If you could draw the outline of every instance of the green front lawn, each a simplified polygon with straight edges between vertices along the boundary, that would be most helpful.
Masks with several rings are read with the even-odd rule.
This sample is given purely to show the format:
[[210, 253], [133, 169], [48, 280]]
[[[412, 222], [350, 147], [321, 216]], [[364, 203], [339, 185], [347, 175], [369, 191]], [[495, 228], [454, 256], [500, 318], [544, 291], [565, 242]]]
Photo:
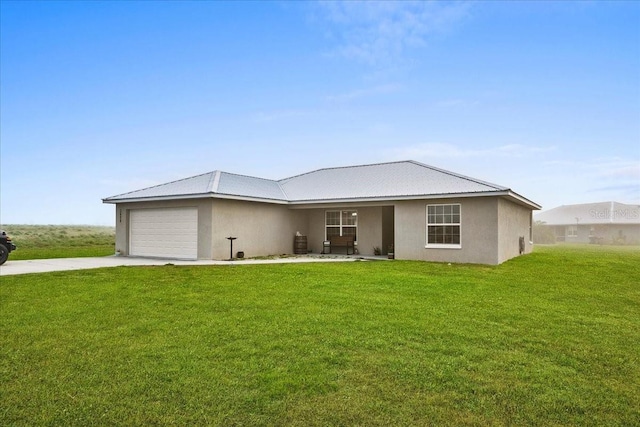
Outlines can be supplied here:
[[640, 253], [636, 248], [540, 247], [536, 252], [496, 267], [440, 264], [405, 261], [185, 267], [128, 267], [3, 277], [0, 286], [0, 425], [532, 425], [640, 425]]

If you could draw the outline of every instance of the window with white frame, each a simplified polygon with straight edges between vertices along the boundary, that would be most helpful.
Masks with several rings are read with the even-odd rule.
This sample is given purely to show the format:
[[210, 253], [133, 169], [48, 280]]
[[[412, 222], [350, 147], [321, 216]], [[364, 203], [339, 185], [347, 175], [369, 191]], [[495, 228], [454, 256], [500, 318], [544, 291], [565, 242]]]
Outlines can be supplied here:
[[577, 237], [578, 235], [577, 225], [569, 225], [567, 228], [567, 237]]
[[333, 236], [353, 236], [355, 242], [357, 239], [357, 211], [353, 210], [337, 210], [333, 211], [325, 211], [325, 237], [327, 241]]
[[427, 247], [436, 248], [461, 248], [461, 204], [436, 204], [434, 205], [427, 205]]

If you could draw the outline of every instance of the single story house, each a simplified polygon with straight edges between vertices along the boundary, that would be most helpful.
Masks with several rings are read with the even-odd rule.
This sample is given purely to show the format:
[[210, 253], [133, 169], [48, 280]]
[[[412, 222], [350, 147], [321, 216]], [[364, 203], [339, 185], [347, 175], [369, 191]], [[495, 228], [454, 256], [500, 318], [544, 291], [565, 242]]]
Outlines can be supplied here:
[[609, 201], [605, 202], [565, 205], [535, 214], [535, 220], [540, 221], [552, 228], [557, 242], [580, 243], [629, 244], [640, 244], [640, 206]]
[[280, 180], [273, 180], [216, 171], [103, 199], [104, 203], [115, 204], [116, 251], [123, 255], [185, 259], [230, 259], [230, 237], [235, 237], [234, 250], [243, 252], [249, 257], [294, 253], [295, 235], [306, 235], [309, 252], [318, 253], [328, 250], [327, 243], [334, 236], [353, 236], [357, 254], [372, 255], [379, 249], [384, 254], [393, 250], [396, 259], [463, 263], [498, 264], [518, 255], [531, 252], [532, 212], [541, 206], [507, 188], [413, 161], [399, 161], [386, 163], [321, 169]]

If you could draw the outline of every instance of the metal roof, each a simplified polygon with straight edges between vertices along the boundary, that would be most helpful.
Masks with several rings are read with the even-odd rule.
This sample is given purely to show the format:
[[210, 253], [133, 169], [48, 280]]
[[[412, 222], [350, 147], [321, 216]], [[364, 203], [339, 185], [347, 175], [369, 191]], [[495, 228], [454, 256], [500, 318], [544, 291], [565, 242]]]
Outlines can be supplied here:
[[411, 161], [397, 162], [368, 165], [322, 169], [282, 180], [280, 184], [291, 201], [299, 201], [399, 197], [429, 195], [507, 191], [506, 187], [491, 184]]
[[321, 203], [386, 199], [450, 197], [456, 195], [466, 196], [499, 195], [510, 197], [523, 204], [539, 209], [538, 205], [513, 192], [509, 188], [493, 184], [413, 161], [401, 161], [357, 166], [326, 168], [287, 178], [278, 181], [216, 171], [197, 176], [106, 198], [102, 202], [111, 203], [166, 199], [202, 197], [234, 198], [283, 203]]
[[196, 196], [204, 197], [217, 195], [221, 196], [242, 197], [261, 199], [267, 199], [287, 201], [277, 181], [228, 173], [220, 171], [214, 171], [208, 173], [122, 194], [103, 199], [106, 203], [131, 201], [151, 199], [183, 198]]
[[210, 184], [216, 172], [211, 172], [204, 174], [179, 180], [118, 195], [103, 199], [104, 202], [119, 201], [124, 201], [136, 199], [161, 198], [167, 198], [192, 195], [198, 195], [206, 193], [210, 191]]
[[584, 204], [564, 205], [536, 214], [534, 218], [537, 221], [542, 221], [546, 224], [550, 225], [603, 224], [640, 224], [640, 205], [629, 205], [611, 201], [601, 202]]
[[286, 201], [286, 197], [277, 181], [222, 172], [220, 174], [219, 184], [214, 191], [218, 194], [222, 194], [232, 196], [240, 196], [264, 199], [277, 200]]

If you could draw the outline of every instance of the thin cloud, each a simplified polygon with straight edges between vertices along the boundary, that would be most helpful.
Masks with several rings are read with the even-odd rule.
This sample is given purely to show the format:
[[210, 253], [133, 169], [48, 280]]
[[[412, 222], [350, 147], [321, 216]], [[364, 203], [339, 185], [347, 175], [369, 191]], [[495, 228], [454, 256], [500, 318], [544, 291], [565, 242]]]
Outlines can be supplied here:
[[640, 200], [640, 162], [621, 158], [612, 158], [610, 159], [603, 159], [593, 164], [593, 171], [592, 176], [593, 186], [587, 191], [601, 193], [606, 192], [615, 194], [617, 193], [622, 200], [627, 200], [636, 201]]
[[607, 178], [628, 179], [635, 180], [640, 186], [640, 161], [636, 160], [631, 160], [618, 157], [612, 157], [610, 158], [599, 158], [585, 161], [575, 160], [558, 160], [548, 161], [544, 163], [545, 166], [560, 167], [567, 169], [570, 168], [581, 171], [587, 172], [593, 176], [601, 178]]
[[604, 194], [604, 199], [617, 201], [625, 203], [640, 203], [640, 185], [636, 184], [620, 184], [608, 186], [591, 188], [586, 190], [587, 193], [597, 193]]
[[623, 178], [635, 179], [638, 187], [640, 187], [640, 162], [636, 162], [624, 160], [615, 162], [603, 165], [604, 169], [603, 175], [612, 177]]
[[628, 184], [624, 184], [620, 185], [614, 185], [594, 188], [587, 191], [592, 192], [616, 191], [618, 191], [623, 193], [636, 194], [636, 195], [640, 194], [640, 186], [636, 185]]
[[[559, 183], [558, 185], [570, 185], [574, 187], [574, 196], [582, 195], [582, 201], [592, 200], [595, 194], [601, 200], [613, 200], [621, 202], [640, 202], [640, 161], [619, 157], [607, 157], [582, 160], [558, 160], [543, 162], [542, 167], [545, 173], [540, 176], [541, 180]], [[564, 204], [571, 203], [564, 200]]]
[[328, 23], [327, 34], [329, 38], [335, 40], [336, 46], [331, 53], [353, 60], [373, 65], [389, 61], [397, 61], [407, 49], [425, 46], [430, 36], [451, 31], [468, 15], [471, 4], [467, 2], [434, 2], [416, 1], [380, 2], [330, 2], [320, 2], [318, 9], [321, 19]]

